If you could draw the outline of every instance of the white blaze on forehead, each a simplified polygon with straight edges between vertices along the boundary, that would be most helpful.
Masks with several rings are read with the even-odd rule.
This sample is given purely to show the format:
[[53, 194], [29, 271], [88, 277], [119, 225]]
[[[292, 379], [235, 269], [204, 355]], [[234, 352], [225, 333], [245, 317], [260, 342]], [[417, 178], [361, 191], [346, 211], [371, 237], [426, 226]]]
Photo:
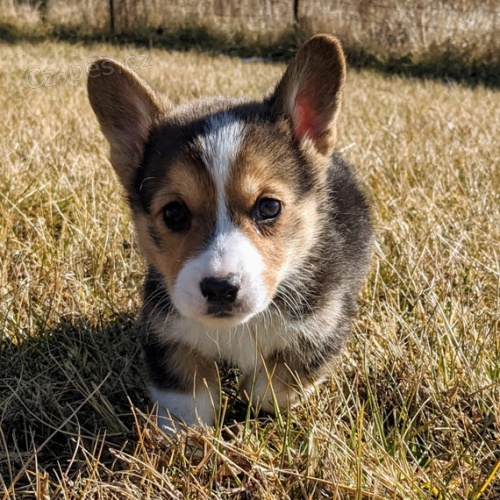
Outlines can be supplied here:
[[217, 226], [226, 226], [229, 222], [229, 218], [225, 193], [225, 188], [231, 167], [235, 160], [242, 143], [244, 128], [244, 124], [233, 115], [229, 113], [221, 113], [207, 118], [205, 133], [199, 137], [199, 143], [202, 150], [202, 157], [208, 170], [211, 174], [215, 184], [217, 192]]
[[202, 279], [214, 277], [222, 278], [234, 273], [239, 279], [241, 284], [235, 305], [237, 321], [245, 321], [264, 309], [270, 299], [263, 278], [265, 266], [262, 256], [249, 237], [231, 221], [226, 194], [226, 187], [231, 171], [244, 139], [245, 124], [229, 113], [220, 113], [207, 119], [205, 131], [198, 137], [198, 144], [204, 163], [214, 182], [217, 193], [217, 217], [215, 230], [210, 242], [201, 253], [188, 260], [179, 272], [172, 290], [172, 301], [179, 312], [186, 317], [204, 317], [207, 313], [207, 301], [200, 289]]

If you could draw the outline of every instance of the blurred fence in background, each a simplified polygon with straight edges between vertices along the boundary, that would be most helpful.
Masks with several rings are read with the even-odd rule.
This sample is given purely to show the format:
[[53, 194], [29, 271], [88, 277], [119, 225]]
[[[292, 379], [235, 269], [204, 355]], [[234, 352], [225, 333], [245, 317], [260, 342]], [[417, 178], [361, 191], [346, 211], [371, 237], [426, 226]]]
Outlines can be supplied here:
[[132, 41], [149, 39], [155, 42], [168, 35], [171, 41], [176, 34], [199, 45], [213, 45], [214, 40], [225, 39], [225, 46], [272, 46], [294, 38], [297, 42], [315, 32], [329, 32], [339, 36], [353, 61], [376, 61], [385, 64], [395, 61], [408, 65], [461, 64], [470, 71], [480, 71], [480, 67], [492, 67], [493, 77], [499, 78], [500, 58], [500, 2], [496, 0], [287, 0], [89, 0], [0, 0], [0, 19], [23, 24], [36, 31], [40, 25], [54, 27], [61, 32], [118, 37], [126, 36]]

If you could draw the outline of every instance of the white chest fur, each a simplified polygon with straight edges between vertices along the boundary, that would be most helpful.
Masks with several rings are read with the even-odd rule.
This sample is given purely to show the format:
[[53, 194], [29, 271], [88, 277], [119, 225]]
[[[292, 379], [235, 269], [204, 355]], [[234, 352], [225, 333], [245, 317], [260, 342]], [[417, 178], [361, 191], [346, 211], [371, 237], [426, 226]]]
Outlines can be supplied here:
[[168, 321], [156, 324], [155, 328], [160, 338], [166, 341], [175, 341], [188, 345], [207, 357], [223, 360], [241, 369], [243, 373], [250, 373], [263, 357], [266, 358], [274, 352], [284, 349], [292, 340], [285, 321], [276, 314], [267, 310], [245, 323], [225, 328], [209, 328], [196, 321], [180, 317], [171, 317]]

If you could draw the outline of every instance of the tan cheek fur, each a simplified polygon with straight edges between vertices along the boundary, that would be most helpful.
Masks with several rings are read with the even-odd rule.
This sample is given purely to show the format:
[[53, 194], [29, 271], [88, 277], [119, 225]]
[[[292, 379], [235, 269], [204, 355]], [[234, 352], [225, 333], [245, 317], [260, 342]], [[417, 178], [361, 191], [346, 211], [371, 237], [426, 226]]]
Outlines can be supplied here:
[[[213, 186], [208, 176], [188, 162], [178, 162], [169, 169], [169, 175], [162, 183], [163, 185], [155, 195], [151, 205], [151, 215], [141, 213], [134, 217], [141, 249], [147, 261], [152, 264], [165, 276], [169, 289], [173, 286], [178, 275], [187, 260], [198, 253], [209, 237], [215, 221], [215, 194]], [[173, 232], [166, 227], [163, 217], [163, 209], [169, 202], [182, 200], [190, 210], [192, 216], [190, 229], [186, 232]], [[150, 235], [154, 231], [156, 239]]]
[[[272, 177], [272, 167], [269, 160], [264, 159], [261, 155], [240, 155], [240, 162], [236, 171], [238, 175], [233, 176], [228, 187], [228, 196], [233, 215], [239, 228], [244, 232], [258, 250], [265, 264], [265, 269], [263, 278], [270, 298], [274, 295], [281, 280], [300, 264], [305, 256], [316, 240], [316, 231], [319, 225], [319, 217], [317, 213], [317, 200], [311, 199], [298, 203], [291, 187], [281, 180]], [[257, 200], [263, 197], [275, 198], [282, 203], [282, 211], [280, 216], [274, 224], [260, 227], [251, 219], [251, 213]]]

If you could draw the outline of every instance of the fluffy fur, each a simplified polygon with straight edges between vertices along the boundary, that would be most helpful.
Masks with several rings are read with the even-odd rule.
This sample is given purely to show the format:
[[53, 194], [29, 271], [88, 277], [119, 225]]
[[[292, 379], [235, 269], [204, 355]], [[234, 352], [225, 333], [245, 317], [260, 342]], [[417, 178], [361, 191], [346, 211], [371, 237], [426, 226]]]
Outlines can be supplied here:
[[333, 152], [336, 138], [335, 123], [339, 112], [346, 65], [339, 42], [331, 36], [318, 35], [304, 45], [291, 62], [273, 94], [259, 102], [215, 97], [175, 108], [166, 98], [156, 95], [139, 77], [115, 61], [104, 59], [94, 62], [88, 78], [89, 99], [111, 148], [111, 162], [126, 191], [144, 255], [148, 264], [140, 326], [152, 397], [166, 426], [173, 427], [173, 416], [190, 425], [215, 423], [219, 398], [218, 364], [225, 363], [241, 369], [241, 388], [255, 406], [272, 412], [276, 405], [285, 410], [324, 379], [345, 342], [355, 310], [357, 294], [368, 267], [372, 233], [368, 203], [348, 164]]

